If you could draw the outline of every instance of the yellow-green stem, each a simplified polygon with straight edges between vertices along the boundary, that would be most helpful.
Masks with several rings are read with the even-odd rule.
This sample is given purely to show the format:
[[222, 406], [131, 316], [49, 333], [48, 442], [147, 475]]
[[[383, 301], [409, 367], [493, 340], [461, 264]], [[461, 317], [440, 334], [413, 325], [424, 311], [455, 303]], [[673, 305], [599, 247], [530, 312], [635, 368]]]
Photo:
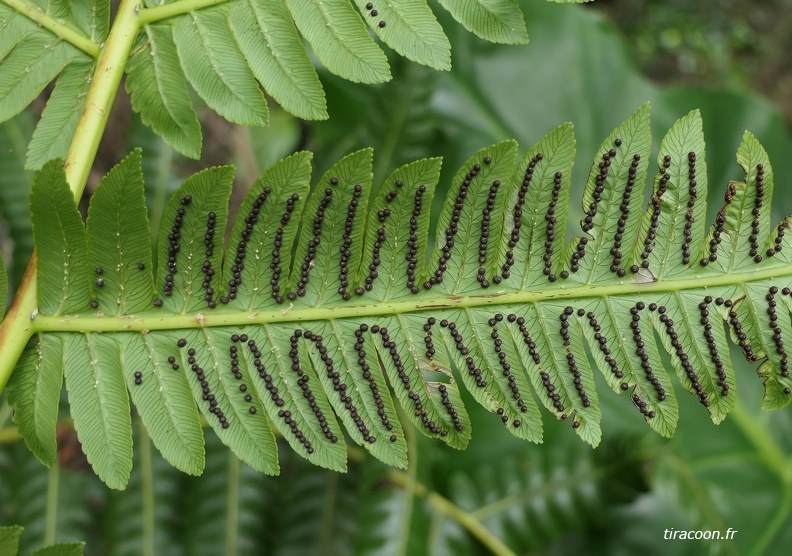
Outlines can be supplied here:
[[[101, 49], [97, 66], [87, 98], [85, 108], [78, 124], [64, 165], [67, 179], [76, 198], [80, 198], [106, 126], [109, 114], [119, 86], [131, 48], [141, 24], [138, 16], [143, 0], [122, 0], [106, 42]], [[35, 253], [30, 262], [6, 317], [0, 325], [0, 343], [3, 347], [3, 355], [0, 359], [0, 392], [4, 389], [16, 363], [34, 331], [32, 324], [36, 308], [36, 260]], [[3, 0], [11, 5], [11, 0]]]
[[67, 24], [54, 18], [47, 14], [39, 7], [28, 3], [22, 0], [0, 0], [5, 4], [14, 9], [19, 13], [27, 17], [42, 27], [50, 31], [60, 38], [64, 40], [94, 58], [100, 55], [100, 46], [88, 37], [83, 34], [79, 31], [74, 29]]
[[59, 475], [60, 469], [57, 460], [50, 468], [48, 472], [48, 478], [47, 501], [45, 525], [43, 544], [47, 546], [55, 542], [57, 527], [58, 496], [59, 488]]
[[661, 293], [671, 293], [691, 289], [712, 288], [724, 285], [744, 284], [760, 280], [772, 280], [787, 277], [792, 271], [777, 267], [752, 272], [707, 276], [706, 281], [702, 278], [675, 280], [635, 285], [629, 290], [630, 279], [624, 279], [620, 284], [598, 285], [572, 284], [568, 287], [544, 290], [527, 290], [505, 293], [493, 293], [474, 295], [444, 295], [380, 303], [354, 304], [340, 306], [294, 307], [285, 304], [280, 308], [255, 311], [225, 312], [220, 310], [178, 315], [159, 316], [155, 313], [117, 317], [71, 316], [38, 316], [33, 326], [36, 331], [71, 331], [76, 332], [164, 330], [186, 328], [199, 328], [221, 326], [241, 326], [259, 323], [269, 323], [369, 317], [419, 311], [432, 311], [440, 309], [460, 309], [498, 305], [519, 305], [552, 300], [573, 300], [577, 298], [590, 299], [594, 297], [607, 298], [613, 295]]
[[226, 505], [227, 509], [226, 520], [225, 554], [237, 554], [239, 542], [239, 518], [241, 463], [238, 457], [233, 453], [229, 451], [228, 458], [228, 478], [226, 500]]
[[759, 422], [738, 400], [730, 414], [735, 423], [754, 446], [757, 452], [768, 468], [779, 476], [786, 489], [792, 492], [792, 464], [779, 445], [769, 432], [769, 428], [765, 423]]
[[215, 5], [226, 3], [228, 0], [183, 0], [142, 10], [140, 14], [140, 21], [144, 24], [153, 23], [165, 19]]
[[104, 132], [112, 105], [117, 93], [131, 49], [141, 24], [138, 16], [143, 0], [122, 0], [120, 4], [108, 38], [102, 49], [82, 116], [78, 124], [64, 165], [67, 179], [76, 199], [80, 198], [96, 155], [97, 149]]

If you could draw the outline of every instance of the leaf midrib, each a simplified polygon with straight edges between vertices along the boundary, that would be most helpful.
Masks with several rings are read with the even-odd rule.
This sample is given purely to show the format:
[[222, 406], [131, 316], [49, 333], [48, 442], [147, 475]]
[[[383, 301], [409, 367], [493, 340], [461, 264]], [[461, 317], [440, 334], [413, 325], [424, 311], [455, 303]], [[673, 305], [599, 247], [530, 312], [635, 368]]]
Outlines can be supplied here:
[[31, 328], [35, 331], [65, 331], [96, 332], [164, 330], [224, 326], [239, 326], [304, 321], [330, 320], [343, 318], [368, 317], [457, 308], [484, 307], [492, 305], [517, 305], [563, 299], [585, 299], [653, 293], [671, 293], [745, 284], [792, 275], [792, 267], [785, 265], [750, 272], [716, 275], [695, 275], [688, 279], [639, 284], [626, 281], [608, 285], [589, 285], [583, 284], [547, 290], [523, 291], [460, 296], [450, 295], [368, 304], [353, 304], [330, 307], [311, 307], [293, 308], [289, 306], [272, 310], [232, 312], [201, 312], [185, 315], [156, 316], [156, 313], [115, 317], [51, 316], [38, 315], [31, 320]]

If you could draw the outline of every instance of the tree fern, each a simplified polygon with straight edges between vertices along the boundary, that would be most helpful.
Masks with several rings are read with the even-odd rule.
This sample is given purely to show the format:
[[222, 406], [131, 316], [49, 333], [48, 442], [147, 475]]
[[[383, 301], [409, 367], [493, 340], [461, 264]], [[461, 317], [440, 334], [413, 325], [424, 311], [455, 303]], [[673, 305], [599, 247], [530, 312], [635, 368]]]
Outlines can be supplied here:
[[[440, 71], [451, 68], [451, 45], [426, 0], [400, 0], [381, 3], [345, 0], [178, 0], [167, 2], [122, 2], [111, 23], [109, 0], [43, 3], [23, 0], [3, 0], [0, 8], [0, 122], [10, 119], [31, 103], [53, 79], [57, 81], [28, 148], [26, 167], [37, 170], [54, 157], [65, 157], [88, 102], [102, 119], [106, 113], [96, 97], [115, 91], [124, 68], [133, 109], [141, 114], [142, 120], [182, 154], [198, 159], [202, 142], [201, 129], [190, 95], [191, 86], [209, 107], [230, 121], [247, 125], [267, 125], [269, 112], [263, 89], [289, 112], [306, 119], [328, 118], [324, 90], [301, 38], [309, 43], [317, 59], [333, 73], [355, 82], [376, 83], [388, 81], [391, 76], [387, 57], [370, 33], [406, 58]], [[515, 44], [528, 42], [522, 12], [514, 0], [469, 0], [440, 4], [474, 34], [494, 42]]]
[[481, 149], [456, 173], [439, 220], [434, 250], [428, 251], [429, 208], [441, 165], [438, 159], [421, 160], [399, 168], [372, 193], [372, 152], [364, 149], [339, 160], [310, 191], [310, 153], [299, 153], [274, 164], [251, 188], [232, 225], [229, 247], [222, 253], [232, 168], [210, 168], [191, 177], [174, 193], [164, 215], [156, 273], [151, 265], [139, 153], [133, 152], [104, 178], [93, 196], [86, 231], [75, 208], [59, 162], [48, 163], [37, 175], [30, 200], [38, 257], [38, 312], [31, 324], [38, 340], [28, 347], [8, 387], [17, 422], [29, 447], [47, 464], [54, 459], [54, 425], [45, 408], [54, 407], [64, 374], [77, 431], [91, 464], [104, 481], [118, 489], [126, 483], [132, 463], [129, 394], [162, 456], [179, 469], [200, 474], [204, 456], [199, 411], [224, 443], [253, 468], [269, 474], [279, 470], [272, 425], [300, 456], [335, 471], [347, 468], [344, 434], [390, 466], [406, 466], [406, 441], [396, 406], [421, 433], [462, 450], [474, 428], [460, 397], [460, 383], [515, 436], [539, 443], [542, 438], [541, 405], [593, 446], [599, 445], [601, 412], [589, 352], [611, 390], [630, 399], [650, 428], [671, 437], [678, 421], [677, 397], [660, 353], [667, 352], [680, 385], [698, 399], [718, 424], [734, 405], [736, 389], [727, 336], [758, 366], [765, 383], [765, 408], [787, 405], [791, 390], [784, 341], [789, 334], [788, 221], [772, 226], [768, 216], [773, 187], [772, 167], [757, 140], [747, 132], [737, 154], [746, 180], [729, 184], [724, 207], [708, 231], [702, 223], [706, 196], [705, 158], [700, 116], [694, 111], [674, 125], [661, 144], [650, 200], [644, 210], [641, 187], [649, 168], [649, 108], [646, 104], [607, 138], [596, 155], [583, 198], [582, 233], [566, 243], [566, 208], [575, 141], [571, 124], [560, 125], [517, 161], [517, 144], [510, 140]]

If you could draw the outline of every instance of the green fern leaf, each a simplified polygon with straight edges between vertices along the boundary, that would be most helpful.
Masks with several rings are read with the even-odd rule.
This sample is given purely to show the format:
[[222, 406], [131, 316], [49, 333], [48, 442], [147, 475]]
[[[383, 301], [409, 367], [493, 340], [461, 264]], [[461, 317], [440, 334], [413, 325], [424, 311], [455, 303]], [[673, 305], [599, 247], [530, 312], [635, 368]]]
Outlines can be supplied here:
[[44, 547], [33, 552], [30, 556], [82, 556], [84, 553], [84, 547], [85, 543], [59, 543]]
[[400, 54], [411, 60], [439, 70], [451, 70], [451, 47], [442, 29], [425, 0], [393, 0], [384, 4], [355, 0], [365, 20], [380, 39]]
[[[0, 527], [0, 554], [7, 556], [16, 556], [18, 553], [20, 541], [24, 528], [17, 525], [11, 526]], [[82, 556], [85, 544], [84, 542], [70, 543], [64, 543], [63, 542], [46, 546], [30, 553], [30, 556]]]
[[[159, 239], [158, 256], [160, 263], [157, 276], [157, 283], [163, 285], [161, 290], [163, 306], [170, 311], [183, 314], [197, 312], [207, 304], [205, 289], [212, 286], [213, 280], [205, 271], [211, 269], [219, 274], [221, 268], [223, 239], [220, 231], [225, 229], [228, 213], [228, 200], [230, 196], [233, 177], [233, 167], [219, 167], [209, 169], [194, 175], [175, 192], [165, 212], [164, 222], [173, 222], [171, 229], [162, 228]], [[216, 250], [211, 245], [215, 242], [219, 243]]]
[[96, 64], [72, 63], [63, 70], [48, 101], [28, 147], [26, 168], [36, 170], [41, 168], [48, 160], [66, 157], [71, 140], [84, 107], [88, 90], [92, 81], [92, 77], [96, 68]]
[[0, 527], [0, 552], [13, 556], [17, 554], [19, 544], [19, 540], [24, 530], [21, 526], [11, 526], [9, 527]]
[[243, 267], [239, 269], [238, 258], [239, 241], [228, 249], [223, 267], [222, 286], [228, 284], [228, 304], [239, 310], [252, 310], [265, 307], [276, 307], [280, 290], [271, 288], [270, 280], [279, 276], [281, 272], [275, 272], [276, 267], [290, 268], [291, 250], [282, 250], [275, 244], [276, 240], [283, 245], [292, 245], [296, 234], [303, 202], [310, 189], [311, 163], [312, 153], [302, 152], [286, 158], [269, 168], [253, 186], [239, 208], [232, 230], [231, 238], [238, 238], [245, 242], [243, 249], [255, 255], [249, 259], [245, 258]]
[[283, 0], [278, 0], [264, 3], [245, 0], [235, 4], [229, 14], [229, 23], [252, 72], [272, 97], [288, 111], [301, 118], [319, 120], [328, 118], [324, 92], [316, 72], [307, 54]]
[[106, 40], [110, 26], [110, 0], [87, 0], [89, 1], [71, 2], [64, 2], [69, 6], [71, 10], [77, 25], [84, 34], [97, 44], [101, 44]]
[[43, 12], [53, 17], [64, 18], [70, 18], [70, 4], [72, 3], [65, 0], [32, 0], [32, 4], [38, 7]]
[[129, 403], [120, 364], [119, 347], [115, 339], [110, 336], [83, 334], [69, 334], [64, 337], [63, 354], [65, 382], [69, 396], [70, 408], [79, 440], [88, 459], [98, 476], [111, 488], [124, 489], [132, 467], [132, 435]]
[[296, 26], [311, 45], [315, 54], [319, 60], [329, 71], [353, 82], [370, 83], [378, 83], [390, 80], [391, 75], [386, 57], [368, 34], [362, 21], [348, 0], [285, 0]]
[[104, 177], [95, 191], [89, 212], [87, 240], [89, 268], [93, 268], [96, 276], [95, 282], [96, 304], [104, 314], [119, 315], [139, 312], [149, 305], [153, 296], [153, 282], [151, 264], [151, 248], [142, 179], [141, 154], [139, 148], [121, 162]]
[[67, 183], [62, 161], [56, 159], [48, 163], [39, 171], [32, 187], [30, 205], [34, 239], [36, 245], [40, 278], [37, 285], [38, 309], [42, 314], [51, 315], [75, 313], [88, 308], [91, 297], [88, 280], [86, 232]]
[[14, 408], [14, 420], [20, 430], [20, 434], [33, 454], [47, 466], [54, 465], [57, 456], [56, 431], [60, 395], [63, 379], [63, 348], [61, 338], [47, 335], [39, 335], [37, 343], [28, 346], [19, 361], [17, 369], [12, 375], [8, 385], [9, 404]]
[[126, 88], [130, 95], [133, 109], [140, 113], [142, 120], [179, 152], [188, 157], [196, 158], [200, 156], [202, 140], [200, 124], [191, 102], [185, 76], [180, 66], [171, 28], [158, 25], [146, 25], [138, 39], [135, 49], [128, 62]]
[[262, 126], [268, 123], [268, 110], [266, 101], [237, 44], [233, 39], [224, 10], [205, 10], [188, 14], [177, 19], [174, 26], [173, 37], [184, 73], [196, 91], [207, 104], [220, 115], [232, 122], [243, 125]]
[[[271, 424], [300, 456], [335, 471], [346, 469], [346, 448], [336, 415], [351, 439], [391, 466], [406, 466], [406, 446], [397, 408], [423, 434], [461, 450], [468, 444], [473, 427], [462, 399], [459, 382], [516, 437], [542, 441], [541, 406], [592, 445], [600, 444], [602, 415], [594, 375], [596, 367], [611, 390], [630, 399], [649, 426], [663, 436], [674, 435], [680, 406], [664, 361], [667, 356], [679, 383], [705, 407], [714, 423], [721, 423], [735, 404], [736, 377], [728, 356], [730, 336], [765, 381], [765, 408], [786, 406], [792, 397], [785, 344], [792, 339], [789, 317], [792, 305], [790, 218], [773, 228], [768, 217], [774, 178], [766, 155], [754, 137], [746, 133], [737, 155], [746, 180], [730, 183], [724, 207], [709, 232], [705, 228], [705, 156], [701, 118], [696, 110], [678, 121], [662, 140], [650, 201], [641, 212], [641, 186], [647, 177], [650, 148], [649, 107], [645, 104], [601, 144], [585, 188], [581, 233], [565, 246], [566, 218], [575, 141], [571, 124], [558, 126], [517, 161], [517, 143], [508, 140], [479, 150], [457, 171], [439, 219], [437, 239], [429, 250], [429, 210], [441, 167], [438, 159], [421, 160], [399, 168], [373, 193], [371, 149], [354, 152], [333, 165], [309, 192], [311, 154], [300, 152], [273, 165], [251, 188], [238, 212], [224, 256], [223, 241], [232, 176], [231, 168], [213, 168], [191, 176], [171, 198], [160, 235], [156, 293], [144, 286], [151, 300], [112, 312], [118, 293], [100, 299], [98, 312], [85, 311], [97, 263], [127, 269], [134, 259], [149, 265], [146, 252], [124, 259], [126, 241], [145, 242], [137, 153], [107, 176], [88, 214], [89, 257], [95, 257], [92, 237], [121, 244], [107, 260], [87, 265], [83, 232], [57, 162], [45, 166], [37, 177], [31, 202], [38, 249], [49, 257], [39, 270], [41, 313], [31, 323], [46, 347], [50, 334], [64, 342], [62, 362], [77, 427], [91, 460], [102, 477], [121, 485], [127, 465], [128, 423], [117, 414], [126, 406], [125, 382], [158, 447], [174, 466], [197, 473], [202, 465], [196, 406], [223, 442], [253, 468], [272, 474], [279, 470]], [[35, 423], [20, 429], [31, 446], [46, 444], [48, 427]], [[123, 223], [119, 192], [125, 183], [138, 229]], [[33, 380], [35, 357], [27, 354], [20, 383]], [[19, 395], [33, 401], [42, 394], [29, 384]], [[109, 294], [132, 278], [108, 278]], [[118, 432], [118, 447], [110, 443], [110, 430]], [[60, 221], [44, 211], [57, 206]], [[65, 270], [71, 282], [60, 288]]]
[[521, 10], [515, 0], [437, 0], [441, 5], [460, 23], [467, 29], [478, 36], [492, 42], [508, 44], [524, 44], [528, 42], [528, 37]]
[[[213, 330], [195, 331], [184, 335], [188, 345], [195, 346], [195, 359], [200, 367], [197, 371], [189, 362], [190, 348], [186, 350], [187, 358], [181, 357], [184, 369], [191, 369], [199, 380], [189, 381], [193, 396], [202, 412], [220, 439], [227, 445], [244, 461], [260, 472], [273, 475], [279, 472], [276, 444], [260, 399], [252, 389], [247, 389], [247, 385], [253, 382], [252, 377], [240, 367], [234, 367], [234, 359], [239, 363], [238, 352], [231, 352], [227, 346], [229, 336], [224, 330]], [[214, 410], [223, 407], [223, 413]], [[207, 395], [206, 387], [212, 393]], [[276, 412], [271, 408], [270, 414]]]
[[133, 402], [142, 419], [148, 433], [157, 448], [171, 465], [189, 474], [199, 475], [204, 469], [204, 440], [197, 411], [191, 392], [183, 374], [177, 371], [179, 363], [171, 363], [162, 354], [167, 352], [170, 342], [166, 342], [158, 335], [129, 333], [118, 336], [122, 368], [135, 370], [124, 374], [125, 380]]
[[47, 84], [55, 78], [71, 60], [85, 58], [74, 48], [66, 43], [57, 41], [49, 37], [25, 36], [4, 58], [0, 70], [0, 121], [4, 121], [18, 114], [38, 96]]
[[2, 29], [2, 33], [0, 33], [0, 59], [4, 59], [15, 47], [21, 43], [28, 31], [28, 20], [21, 14], [15, 11], [3, 3], [0, 7], [0, 29]]

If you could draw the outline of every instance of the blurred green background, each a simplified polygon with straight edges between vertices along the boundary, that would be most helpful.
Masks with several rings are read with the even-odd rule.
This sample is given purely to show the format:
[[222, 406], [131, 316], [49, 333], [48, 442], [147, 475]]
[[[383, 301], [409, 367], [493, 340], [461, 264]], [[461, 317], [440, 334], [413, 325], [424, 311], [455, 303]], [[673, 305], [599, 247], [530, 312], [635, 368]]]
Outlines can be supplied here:
[[[603, 444], [594, 451], [579, 441], [566, 424], [545, 418], [545, 441], [538, 447], [511, 437], [495, 417], [469, 401], [474, 430], [470, 448], [460, 453], [413, 433], [411, 469], [398, 475], [361, 452], [353, 452], [349, 473], [342, 475], [315, 468], [286, 449], [281, 450], [282, 477], [263, 477], [241, 463], [207, 430], [207, 469], [200, 479], [178, 473], [160, 458], [141, 429], [136, 436], [136, 464], [126, 492], [109, 491], [91, 474], [67, 420], [59, 428], [61, 466], [49, 471], [36, 461], [16, 435], [4, 397], [0, 397], [0, 524], [24, 525], [23, 551], [41, 546], [44, 536], [87, 541], [86, 555], [139, 555], [148, 541], [157, 555], [290, 554], [476, 555], [489, 553], [438, 503], [439, 496], [471, 514], [517, 554], [659, 554], [784, 554], [792, 544], [792, 411], [760, 412], [763, 388], [754, 368], [734, 351], [740, 403], [726, 421], [716, 427], [693, 397], [680, 392], [680, 424], [673, 440], [662, 439], [648, 429], [626, 396], [603, 396]], [[204, 158], [200, 162], [183, 160], [139, 122], [122, 95], [117, 102], [91, 179], [93, 183], [135, 145], [143, 146], [149, 208], [154, 234], [168, 194], [191, 172], [211, 164], [237, 164], [236, 200], [263, 169], [279, 158], [301, 148], [315, 151], [315, 176], [347, 152], [366, 146], [375, 147], [375, 182], [399, 165], [423, 156], [444, 156], [444, 184], [470, 154], [488, 144], [515, 137], [524, 151], [561, 122], [574, 122], [578, 153], [571, 199], [580, 199], [588, 168], [602, 139], [644, 102], [651, 101], [655, 149], [673, 121], [698, 107], [705, 123], [710, 190], [710, 216], [719, 208], [728, 180], [741, 178], [733, 157], [744, 130], [751, 130], [768, 150], [777, 179], [773, 221], [792, 212], [787, 178], [792, 170], [792, 66], [787, 59], [792, 41], [792, 2], [603, 0], [583, 6], [556, 5], [537, 0], [521, 0], [531, 40], [527, 46], [496, 46], [475, 38], [435, 10], [452, 42], [454, 70], [440, 74], [392, 56], [394, 81], [380, 86], [358, 86], [322, 72], [331, 119], [318, 123], [298, 121], [271, 104], [271, 127], [256, 130], [233, 126], [204, 109]], [[43, 102], [0, 128], [0, 236], [14, 287], [32, 250], [26, 198], [30, 175], [22, 170], [25, 146]], [[665, 529], [738, 530], [732, 541], [663, 540]], [[572, 222], [582, 218], [578, 201], [570, 207]], [[143, 537], [145, 519], [154, 524], [153, 538]]]

